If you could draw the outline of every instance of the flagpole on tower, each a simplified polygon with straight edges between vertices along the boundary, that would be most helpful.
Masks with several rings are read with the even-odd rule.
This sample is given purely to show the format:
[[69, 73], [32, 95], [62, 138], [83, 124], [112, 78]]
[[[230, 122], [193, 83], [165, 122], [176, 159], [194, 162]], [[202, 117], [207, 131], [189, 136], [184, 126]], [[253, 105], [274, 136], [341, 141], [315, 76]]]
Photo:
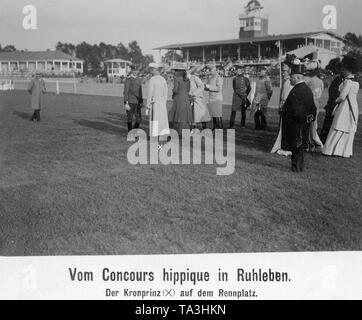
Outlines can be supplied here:
[[282, 88], [282, 43], [280, 40], [276, 43], [278, 44], [279, 52], [279, 76], [280, 84], [279, 82], [280, 86], [279, 86], [281, 90]]

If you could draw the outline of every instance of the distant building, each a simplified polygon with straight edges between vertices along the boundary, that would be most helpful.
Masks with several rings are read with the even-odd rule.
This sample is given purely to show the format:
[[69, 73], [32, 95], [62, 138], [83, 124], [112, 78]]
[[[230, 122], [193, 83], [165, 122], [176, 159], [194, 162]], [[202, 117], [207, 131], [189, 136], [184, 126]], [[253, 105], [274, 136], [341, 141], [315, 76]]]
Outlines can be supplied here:
[[83, 61], [77, 58], [60, 51], [41, 51], [37, 52], [27, 51], [16, 51], [14, 52], [0, 52], [0, 74], [5, 75], [18, 75], [31, 73], [38, 71], [47, 74], [52, 75], [83, 74]]
[[126, 60], [120, 59], [114, 59], [105, 61], [104, 60], [104, 64], [106, 68], [107, 76], [109, 78], [114, 78], [118, 77], [118, 78], [122, 77], [126, 77], [129, 72], [129, 68], [132, 64], [131, 62]]
[[278, 59], [281, 53], [282, 56], [289, 52], [302, 47], [311, 45], [331, 51], [331, 56], [336, 54], [341, 56], [344, 45], [343, 37], [339, 36], [332, 32], [326, 31], [307, 32], [294, 34], [270, 35], [268, 33], [269, 16], [263, 14], [260, 2], [256, 0], [251, 0], [244, 9], [244, 13], [239, 15], [240, 27], [238, 39], [202, 42], [194, 43], [182, 43], [163, 46], [154, 50], [171, 50], [182, 51], [185, 61], [202, 61], [206, 62], [211, 61], [222, 62], [226, 60], [259, 63], [264, 60], [269, 60]]

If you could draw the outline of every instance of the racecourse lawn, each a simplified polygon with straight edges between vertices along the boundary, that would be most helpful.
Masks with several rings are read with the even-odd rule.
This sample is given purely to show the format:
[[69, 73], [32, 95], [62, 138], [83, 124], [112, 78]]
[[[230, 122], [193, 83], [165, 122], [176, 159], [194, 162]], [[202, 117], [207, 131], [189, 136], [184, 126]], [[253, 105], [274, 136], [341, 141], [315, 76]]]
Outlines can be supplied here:
[[[246, 129], [236, 128], [236, 172], [231, 176], [216, 176], [216, 165], [133, 166], [128, 163], [126, 154], [131, 143], [126, 141], [126, 127], [124, 111], [120, 107], [122, 100], [117, 98], [69, 95], [46, 95], [41, 124], [29, 122], [29, 97], [24, 91], [0, 92], [0, 255], [97, 255], [211, 253], [362, 250], [361, 174], [362, 168], [362, 135], [358, 134], [355, 143], [355, 155], [352, 159], [328, 158], [318, 154], [306, 156], [306, 172], [301, 174], [290, 173], [290, 159], [269, 153], [276, 137], [278, 118], [276, 111], [269, 112], [270, 128], [268, 132], [255, 132], [250, 117]], [[229, 117], [230, 109], [226, 105], [224, 119]], [[142, 127], [149, 128], [145, 120]]]

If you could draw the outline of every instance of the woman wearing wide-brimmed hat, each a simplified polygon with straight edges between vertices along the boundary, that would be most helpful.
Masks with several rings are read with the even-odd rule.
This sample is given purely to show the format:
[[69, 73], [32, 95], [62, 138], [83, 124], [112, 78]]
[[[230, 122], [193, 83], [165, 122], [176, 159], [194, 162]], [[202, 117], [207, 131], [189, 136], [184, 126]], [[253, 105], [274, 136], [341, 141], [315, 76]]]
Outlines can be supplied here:
[[334, 119], [327, 139], [322, 152], [324, 155], [331, 156], [338, 156], [346, 158], [350, 158], [353, 154], [353, 146], [355, 135], [357, 131], [359, 112], [357, 97], [360, 87], [359, 83], [354, 79], [354, 73], [358, 72], [358, 61], [352, 57], [348, 56], [345, 56], [342, 61], [342, 71], [345, 78], [344, 82], [340, 85], [340, 95], [336, 101], [337, 105], [333, 113]]
[[42, 105], [42, 97], [44, 93], [46, 93], [45, 83], [40, 72], [37, 71], [34, 76], [34, 77], [29, 84], [27, 89], [29, 93], [32, 97], [31, 98], [31, 107], [33, 111], [33, 114], [30, 120], [36, 122], [34, 121], [40, 122], [40, 113]]
[[203, 129], [206, 129], [207, 123], [211, 121], [211, 118], [207, 107], [204, 101], [204, 97], [205, 85], [198, 75], [204, 69], [205, 65], [198, 65], [194, 67], [189, 71], [190, 85], [190, 94], [192, 102], [193, 118], [193, 124], [195, 128], [196, 125], [201, 123]]
[[173, 93], [173, 104], [169, 114], [170, 127], [178, 132], [181, 137], [183, 130], [191, 130], [192, 126], [193, 118], [190, 99], [189, 93], [190, 91], [190, 81], [187, 76], [187, 64], [178, 63], [171, 68], [175, 71], [175, 75]]

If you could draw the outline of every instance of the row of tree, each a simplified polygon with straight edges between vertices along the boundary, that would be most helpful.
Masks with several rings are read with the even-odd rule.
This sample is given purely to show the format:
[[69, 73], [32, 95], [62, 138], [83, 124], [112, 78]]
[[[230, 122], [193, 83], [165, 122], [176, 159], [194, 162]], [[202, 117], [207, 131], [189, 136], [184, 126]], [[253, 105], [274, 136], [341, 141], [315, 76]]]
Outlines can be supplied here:
[[1, 43], [0, 46], [0, 52], [12, 52], [16, 51], [16, 50], [15, 46], [11, 45], [8, 45], [4, 47], [1, 46]]
[[359, 67], [359, 71], [362, 72], [362, 35], [358, 35], [354, 33], [347, 33], [345, 36], [345, 50], [348, 55], [350, 55], [357, 59]]
[[84, 60], [84, 73], [95, 76], [104, 73], [103, 61], [110, 59], [122, 59], [130, 61], [142, 69], [146, 68], [149, 63], [153, 62], [153, 55], [144, 55], [137, 41], [131, 41], [126, 48], [121, 42], [116, 46], [114, 45], [103, 43], [92, 45], [86, 42], [83, 42], [77, 45], [69, 43], [64, 43], [58, 42], [55, 49]]

